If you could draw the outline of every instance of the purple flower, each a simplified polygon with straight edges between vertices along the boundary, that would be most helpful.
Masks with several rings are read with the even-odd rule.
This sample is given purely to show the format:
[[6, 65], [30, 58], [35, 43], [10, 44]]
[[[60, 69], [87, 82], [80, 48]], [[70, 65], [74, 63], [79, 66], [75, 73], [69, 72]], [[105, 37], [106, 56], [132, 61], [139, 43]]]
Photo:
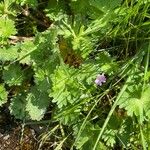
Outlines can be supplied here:
[[106, 81], [106, 77], [104, 76], [104, 72], [102, 75], [99, 74], [96, 79], [95, 82], [95, 84], [101, 86], [103, 82], [104, 84]]

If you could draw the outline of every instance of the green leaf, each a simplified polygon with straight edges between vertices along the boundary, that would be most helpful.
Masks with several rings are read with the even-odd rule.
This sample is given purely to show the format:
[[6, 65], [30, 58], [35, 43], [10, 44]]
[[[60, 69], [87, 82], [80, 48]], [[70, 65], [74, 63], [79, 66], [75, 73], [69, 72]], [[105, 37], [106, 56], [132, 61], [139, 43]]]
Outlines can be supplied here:
[[8, 93], [4, 87], [4, 85], [0, 84], [0, 106], [1, 106], [8, 101], [7, 100]]
[[[76, 148], [80, 150], [91, 150], [93, 148], [96, 138], [97, 138], [98, 134], [97, 134], [100, 129], [98, 126], [94, 126], [94, 125], [88, 122], [86, 126], [83, 130], [80, 136], [77, 140], [75, 144]], [[80, 124], [76, 124], [73, 129], [74, 131], [74, 136], [76, 137], [77, 134], [79, 130]], [[107, 148], [100, 142], [99, 142], [96, 148], [96, 150], [102, 150]]]
[[[84, 1], [86, 0], [72, 0], [71, 4], [70, 4], [72, 9], [75, 13], [75, 14], [79, 13], [83, 14], [81, 13], [86, 13], [87, 9], [88, 11], [89, 5], [89, 0]], [[79, 6], [80, 6], [80, 7], [79, 8]]]
[[25, 42], [24, 40], [24, 44], [23, 42], [20, 47], [20, 51], [18, 53], [18, 59], [20, 63], [25, 64], [32, 65], [30, 64], [34, 61], [31, 59], [32, 52], [35, 52], [33, 51], [37, 48], [36, 47], [32, 41], [30, 41], [26, 40]]
[[105, 143], [106, 141], [106, 145], [111, 147], [115, 147], [114, 146], [116, 142], [116, 134], [118, 130], [108, 129], [104, 132], [104, 133], [102, 137], [102, 138], [104, 141]]
[[71, 104], [75, 102], [80, 97], [81, 89], [80, 91], [80, 86], [76, 79], [75, 80], [74, 76], [77, 72], [77, 70], [73, 68], [70, 68], [66, 65], [62, 66], [60, 66], [56, 68], [53, 75], [51, 76], [52, 82], [52, 93], [51, 91], [50, 96], [54, 98], [53, 101], [54, 102], [56, 102], [59, 108], [61, 108], [69, 103]]
[[[37, 34], [34, 42], [35, 48], [35, 49], [30, 55], [31, 60], [34, 62], [34, 65], [38, 65], [39, 67], [39, 64], [41, 68], [41, 65], [43, 69], [43, 66], [47, 64], [48, 62], [52, 62], [53, 66], [57, 64], [59, 62], [58, 55], [57, 57], [56, 53], [58, 49], [57, 36], [57, 28], [54, 26], [52, 26], [52, 27], [45, 31], [45, 32]], [[34, 46], [30, 46], [33, 48], [34, 50]], [[32, 43], [31, 45], [33, 45]]]
[[150, 71], [148, 71], [145, 76], [144, 80], [147, 81], [150, 79]]
[[68, 8], [66, 8], [66, 4], [65, 1], [63, 1], [51, 0], [50, 2], [49, 0], [47, 6], [45, 10], [47, 13], [47, 15], [50, 19], [51, 20], [54, 22], [55, 22], [59, 21], [67, 16], [65, 13], [67, 13], [64, 11]]
[[97, 63], [99, 63], [100, 68], [101, 72], [104, 72], [110, 75], [117, 71], [118, 69], [118, 65], [115, 61], [115, 59], [111, 57], [111, 56], [108, 52], [104, 51], [104, 52], [99, 53], [97, 57], [96, 55], [96, 59]]
[[9, 86], [16, 85], [21, 85], [24, 79], [25, 78], [23, 73], [24, 73], [22, 70], [21, 66], [18, 64], [12, 64], [10, 65], [5, 67], [3, 71], [3, 79], [7, 85], [8, 84]]
[[15, 116], [15, 118], [20, 119], [24, 119], [28, 120], [30, 119], [34, 120], [38, 120], [38, 121], [42, 119], [44, 115], [49, 104], [49, 98], [47, 93], [42, 92], [38, 91], [37, 87], [33, 87], [30, 92], [26, 93], [20, 93], [12, 98], [11, 101], [10, 107], [9, 107], [11, 114]]
[[[132, 145], [131, 140], [131, 139], [136, 138], [135, 140], [139, 140], [134, 136], [134, 134], [136, 130], [134, 124], [133, 126], [134, 122], [131, 117], [127, 117], [120, 125], [120, 128], [117, 133], [117, 138], [120, 139], [119, 141], [122, 146], [127, 149], [128, 148]], [[140, 130], [138, 129], [137, 129], [138, 131]], [[114, 123], [115, 125], [115, 122]]]
[[39, 68], [37, 69], [35, 69], [34, 82], [35, 80], [36, 85], [37, 85], [39, 90], [42, 92], [46, 92], [50, 87], [50, 80], [48, 76], [49, 74], [48, 70], [47, 70], [43, 68], [44, 69]]
[[16, 1], [14, 0], [6, 0], [2, 2], [0, 2], [0, 16], [3, 15], [11, 15], [15, 16], [16, 15], [15, 10], [12, 6], [12, 4]]
[[150, 118], [150, 105], [149, 107], [150, 99], [150, 94], [149, 96], [150, 88], [148, 87], [146, 87], [146, 90], [145, 88], [143, 93], [142, 90], [141, 86], [135, 87], [137, 86], [132, 85], [127, 88], [129, 89], [125, 91], [120, 100], [119, 105], [120, 108], [125, 108], [127, 110], [127, 114], [132, 117], [134, 114], [138, 119], [141, 124], [143, 122], [145, 117], [144, 118], [144, 114]]
[[34, 81], [36, 84], [36, 85], [41, 92], [47, 92], [49, 88], [50, 90], [52, 86], [52, 82], [50, 77], [52, 73], [53, 74], [56, 67], [56, 64], [57, 66], [59, 60], [56, 58], [58, 58], [57, 56], [55, 57], [54, 55], [50, 55], [52, 56], [49, 56], [49, 59], [43, 62], [42, 62], [40, 66], [35, 66], [34, 69], [35, 74], [34, 77]]
[[3, 61], [12, 61], [16, 59], [17, 59], [19, 54], [18, 53], [19, 45], [14, 45], [16, 46], [11, 46], [7, 48], [6, 47], [0, 48], [0, 60]]
[[95, 43], [96, 42], [92, 40], [94, 39], [87, 37], [89, 36], [82, 36], [84, 37], [80, 36], [76, 36], [78, 37], [75, 37], [72, 41], [73, 48], [75, 52], [79, 54], [84, 58], [86, 58], [92, 51]]
[[47, 106], [48, 108], [49, 102], [49, 98], [47, 93], [42, 92], [38, 91], [36, 87], [32, 89], [30, 93], [28, 93], [26, 100], [27, 102], [26, 107], [26, 111], [27, 111], [29, 115], [32, 120], [36, 120], [38, 121], [42, 119], [43, 118], [46, 111]]
[[114, 1], [110, 0], [105, 1], [107, 0], [90, 0], [90, 4], [96, 8], [97, 8], [102, 11], [106, 13], [107, 11], [111, 11], [112, 10], [121, 4], [122, 0], [112, 0]]
[[5, 17], [0, 17], [0, 21], [1, 19], [0, 24], [0, 34], [2, 37], [3, 38], [7, 38], [12, 35], [15, 35], [17, 32], [15, 26], [15, 22]]
[[[70, 104], [70, 111], [66, 112], [68, 111], [64, 109], [62, 111], [62, 115], [59, 115], [59, 116], [57, 120], [59, 120], [62, 124], [66, 125], [70, 124], [68, 125], [72, 125], [78, 122], [81, 112], [81, 108], [80, 107], [76, 108], [73, 109], [73, 107], [72, 109]], [[56, 117], [57, 115], [57, 114], [61, 114], [61, 112], [60, 111], [56, 111]]]
[[[95, 19], [101, 16], [101, 18], [104, 14], [100, 8], [101, 7], [98, 7], [96, 2], [91, 2], [91, 0], [86, 0], [88, 1], [82, 0], [75, 0], [77, 1], [72, 1], [70, 4], [70, 5], [72, 9], [72, 10], [77, 17], [78, 15], [78, 19], [79, 17], [81, 21], [83, 24], [83, 20], [85, 21], [84, 23], [88, 23], [88, 20], [83, 17], [87, 16], [91, 18], [91, 19]], [[75, 20], [77, 20], [76, 18]]]
[[16, 119], [20, 119], [24, 120], [25, 119], [29, 119], [28, 113], [27, 113], [25, 109], [27, 101], [26, 103], [26, 94], [24, 93], [19, 93], [18, 95], [14, 96], [11, 100], [11, 102], [9, 108], [11, 114], [15, 116]]
[[81, 73], [77, 76], [78, 80], [79, 81], [81, 82], [79, 83], [84, 83], [90, 85], [90, 86], [94, 84], [94, 80], [95, 80], [97, 75], [101, 73], [101, 71], [100, 64], [95, 62], [95, 61], [90, 60], [84, 63], [80, 66], [80, 70], [79, 73]]
[[149, 106], [150, 102], [150, 85], [148, 85], [148, 88], [147, 86], [143, 93], [141, 99], [142, 102], [143, 100], [143, 104], [144, 110], [145, 112], [147, 117], [150, 119], [150, 104]]
[[22, 6], [26, 4], [32, 6], [32, 7], [36, 7], [38, 3], [37, 0], [17, 0], [18, 4], [19, 2], [21, 6], [22, 4]]
[[118, 103], [120, 108], [125, 108], [127, 110], [127, 114], [132, 117], [134, 115], [135, 115], [139, 118], [137, 119], [142, 119], [141, 121], [143, 121], [143, 106], [142, 103], [144, 103], [140, 100], [140, 96], [139, 94], [140, 90], [136, 87], [133, 85], [129, 86], [128, 88], [123, 94], [121, 98], [119, 103]]

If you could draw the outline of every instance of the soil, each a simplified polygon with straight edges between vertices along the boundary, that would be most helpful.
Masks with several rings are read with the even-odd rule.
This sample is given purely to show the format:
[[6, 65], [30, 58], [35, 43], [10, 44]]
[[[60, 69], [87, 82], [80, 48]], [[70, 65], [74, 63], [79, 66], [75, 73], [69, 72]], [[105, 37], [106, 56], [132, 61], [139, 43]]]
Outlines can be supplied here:
[[[1, 108], [0, 109], [0, 150], [38, 150], [39, 146], [39, 135], [43, 132], [40, 126], [39, 125], [27, 126], [23, 127], [19, 120], [15, 120], [10, 114], [7, 108], [5, 107]], [[43, 144], [40, 150], [51, 150], [50, 145], [51, 144]]]
[[[22, 131], [21, 128], [22, 127], [15, 127], [17, 128], [12, 128], [14, 129], [10, 131], [5, 133], [4, 134], [0, 133], [0, 150], [37, 150], [38, 148], [38, 143], [35, 137], [35, 133], [34, 130], [33, 130], [29, 128], [25, 127], [23, 132]], [[22, 133], [23, 133], [23, 134], [21, 138], [21, 135]]]

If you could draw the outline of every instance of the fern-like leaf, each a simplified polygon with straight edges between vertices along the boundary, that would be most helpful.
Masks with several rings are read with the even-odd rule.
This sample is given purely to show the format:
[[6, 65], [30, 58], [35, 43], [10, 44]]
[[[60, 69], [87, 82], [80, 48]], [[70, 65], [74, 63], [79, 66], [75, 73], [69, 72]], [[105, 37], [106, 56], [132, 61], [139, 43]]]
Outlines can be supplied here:
[[69, 103], [71, 103], [71, 104], [80, 97], [81, 89], [80, 91], [80, 86], [76, 79], [75, 80], [74, 76], [77, 72], [77, 70], [73, 68], [69, 68], [66, 64], [66, 66], [61, 66], [57, 67], [57, 68], [52, 76], [52, 85], [53, 83], [52, 92], [51, 91], [50, 96], [54, 98], [53, 101], [54, 102], [56, 102], [59, 108], [61, 108]]

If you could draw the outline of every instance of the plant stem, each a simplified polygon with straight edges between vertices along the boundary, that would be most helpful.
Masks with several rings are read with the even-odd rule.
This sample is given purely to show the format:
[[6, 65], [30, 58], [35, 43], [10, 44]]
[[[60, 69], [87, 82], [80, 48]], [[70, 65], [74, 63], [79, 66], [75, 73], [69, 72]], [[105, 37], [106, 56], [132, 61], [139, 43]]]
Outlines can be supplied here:
[[118, 96], [111, 109], [103, 125], [101, 130], [95, 143], [94, 146], [93, 150], [96, 150], [96, 148], [101, 137], [104, 132], [105, 129], [113, 113], [115, 109], [118, 104], [118, 102], [120, 99], [122, 95], [125, 91], [128, 86], [128, 84], [127, 84], [131, 79], [129, 76], [128, 78], [125, 85], [123, 87]]

